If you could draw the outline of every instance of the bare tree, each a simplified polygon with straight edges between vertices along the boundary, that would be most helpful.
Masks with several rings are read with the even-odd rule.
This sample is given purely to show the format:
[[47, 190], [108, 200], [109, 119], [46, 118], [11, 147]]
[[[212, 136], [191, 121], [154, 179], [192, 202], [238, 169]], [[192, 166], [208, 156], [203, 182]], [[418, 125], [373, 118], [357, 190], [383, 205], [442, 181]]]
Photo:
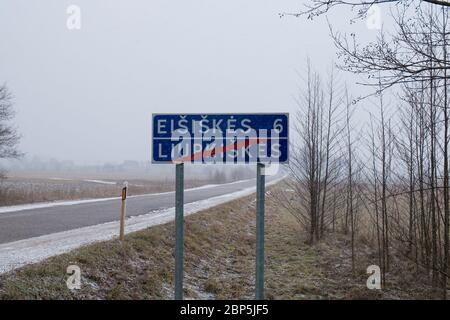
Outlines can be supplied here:
[[17, 147], [20, 137], [15, 127], [11, 125], [10, 121], [14, 118], [15, 114], [13, 107], [12, 96], [6, 85], [2, 85], [0, 88], [0, 158], [17, 158], [22, 154], [18, 151]]
[[[447, 92], [447, 70], [444, 70], [444, 83], [443, 88], [444, 94], [444, 100], [443, 104], [444, 108], [443, 112], [444, 114], [444, 140], [443, 144], [444, 170], [444, 243], [444, 258], [443, 263], [442, 286], [445, 300], [447, 297], [447, 279], [449, 276], [449, 262], [450, 240], [450, 207], [449, 200], [450, 202], [449, 179], [449, 164], [448, 159], [449, 155], [448, 151], [449, 137], [448, 90]], [[447, 63], [447, 33], [448, 11], [442, 9], [442, 18], [443, 22], [442, 25], [443, 53], [443, 59], [444, 63]]]
[[[312, 244], [322, 237], [330, 225], [335, 227], [337, 207], [339, 207], [340, 198], [335, 193], [340, 187], [341, 160], [342, 156], [338, 143], [343, 127], [339, 126], [340, 109], [342, 102], [342, 98], [336, 96], [335, 79], [334, 70], [331, 71], [328, 83], [324, 86], [318, 74], [312, 70], [310, 62], [308, 60], [305, 84], [305, 88], [301, 93], [297, 103], [299, 107], [294, 127], [295, 135], [295, 142], [291, 144], [290, 155], [290, 162], [287, 168], [290, 173], [290, 179], [286, 182], [289, 188], [295, 194], [296, 200], [288, 199], [287, 193], [280, 193], [277, 197], [281, 206], [285, 207], [309, 233], [308, 240]], [[328, 93], [323, 92], [325, 86]]]
[[280, 16], [288, 15], [298, 17], [305, 16], [309, 19], [325, 14], [336, 7], [349, 7], [352, 11], [356, 11], [356, 19], [365, 17], [371, 7], [375, 5], [390, 4], [402, 4], [408, 7], [423, 2], [442, 7], [450, 7], [450, 2], [445, 0], [373, 0], [310, 0], [305, 5], [305, 9], [292, 13], [281, 13]]
[[[400, 256], [414, 261], [416, 274], [425, 273], [433, 287], [441, 289], [446, 299], [449, 272], [450, 228], [449, 143], [448, 84], [450, 63], [447, 56], [448, 48], [448, 17], [450, 8], [421, 4], [412, 9], [409, 2], [398, 2], [397, 10], [393, 12], [396, 28], [391, 35], [382, 30], [376, 41], [363, 46], [354, 39], [332, 32], [340, 58], [339, 69], [366, 76], [367, 80], [361, 84], [374, 87], [372, 96], [377, 97], [379, 112], [371, 113], [370, 127], [365, 145], [370, 162], [359, 160], [364, 153], [354, 151], [360, 143], [351, 138], [359, 136], [350, 125], [349, 101], [336, 104], [344, 106], [343, 115], [331, 108], [327, 98], [335, 101], [338, 91], [323, 87], [319, 76], [308, 68], [306, 88], [299, 103], [296, 131], [299, 138], [298, 143], [293, 145], [292, 161], [289, 165], [291, 187], [297, 195], [296, 201], [288, 201], [282, 205], [291, 207], [291, 212], [299, 218], [308, 229], [311, 243], [324, 236], [328, 220], [333, 232], [341, 230], [351, 236], [352, 267], [355, 271], [358, 237], [363, 231], [358, 221], [358, 204], [364, 205], [369, 230], [378, 249], [378, 262], [382, 271], [382, 285], [388, 283], [388, 272], [395, 264], [395, 260]], [[387, 108], [383, 96], [395, 92], [396, 103]], [[363, 179], [357, 174], [363, 170]]]
[[[411, 113], [399, 120], [401, 131], [391, 125], [391, 120], [386, 122], [382, 106], [379, 122], [380, 145], [376, 147], [372, 142], [372, 153], [380, 156], [380, 172], [374, 165], [374, 191], [372, 201], [377, 203], [374, 209], [380, 255], [380, 262], [383, 270], [389, 270], [391, 249], [394, 244], [401, 253], [404, 247], [407, 242], [407, 255], [415, 260], [418, 271], [419, 263], [423, 264], [430, 274], [433, 286], [441, 286], [446, 297], [449, 269], [449, 219], [450, 210], [448, 154], [449, 131], [447, 82], [450, 65], [447, 55], [448, 37], [447, 25], [449, 10], [447, 2], [443, 7], [435, 6], [441, 1], [411, 6], [412, 1], [399, 1], [392, 14], [395, 22], [395, 29], [393, 33], [388, 33], [382, 30], [375, 41], [362, 46], [356, 39], [355, 34], [350, 37], [331, 30], [340, 58], [339, 68], [357, 74], [364, 75], [367, 80], [360, 84], [374, 87], [373, 94], [380, 94], [388, 89], [407, 88], [402, 97], [410, 108]], [[336, 5], [352, 3], [339, 1], [323, 2], [319, 0], [314, 2], [319, 6], [309, 8], [314, 12], [319, 13]], [[405, 164], [405, 171], [392, 173], [391, 162], [399, 160]], [[395, 142], [399, 158], [394, 160], [391, 140], [393, 130], [397, 130]], [[358, 2], [362, 9], [380, 1], [367, 3]], [[408, 225], [406, 233], [404, 225]], [[407, 208], [405, 216], [405, 202]]]
[[[354, 191], [355, 187], [354, 152], [354, 143], [352, 135], [351, 114], [351, 100], [348, 93], [347, 88], [345, 91], [346, 113], [345, 119], [347, 159], [346, 158], [347, 176], [347, 185], [346, 200], [345, 223], [345, 232], [350, 231], [351, 235], [351, 242], [352, 272], [355, 273], [355, 232], [356, 234], [355, 225], [355, 210], [354, 206], [355, 198]], [[348, 225], [349, 225], [350, 223], [350, 229]]]

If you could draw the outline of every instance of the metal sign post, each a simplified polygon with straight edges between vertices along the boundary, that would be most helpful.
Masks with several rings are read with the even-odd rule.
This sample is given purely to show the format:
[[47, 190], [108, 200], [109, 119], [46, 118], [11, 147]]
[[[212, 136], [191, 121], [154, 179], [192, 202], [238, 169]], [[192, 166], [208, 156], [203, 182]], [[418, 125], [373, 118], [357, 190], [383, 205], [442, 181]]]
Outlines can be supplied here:
[[258, 300], [264, 299], [264, 224], [265, 208], [264, 204], [265, 200], [265, 185], [264, 164], [258, 162], [257, 166], [256, 191], [256, 257], [255, 298]]
[[152, 114], [152, 163], [159, 164], [176, 164], [175, 221], [176, 234], [175, 255], [175, 300], [183, 300], [183, 249], [184, 241], [183, 237], [184, 215], [184, 170], [183, 163], [205, 164], [228, 163], [257, 163], [256, 246], [256, 262], [255, 295], [256, 299], [264, 299], [264, 233], [265, 163], [277, 164], [288, 162], [289, 148], [289, 115], [285, 113], [262, 113], [252, 114], [238, 113], [234, 114], [223, 113], [219, 114]]
[[176, 204], [175, 215], [176, 234], [175, 255], [175, 300], [183, 300], [183, 262], [184, 230], [184, 165], [185, 164], [181, 163], [176, 165], [176, 185], [175, 200]]

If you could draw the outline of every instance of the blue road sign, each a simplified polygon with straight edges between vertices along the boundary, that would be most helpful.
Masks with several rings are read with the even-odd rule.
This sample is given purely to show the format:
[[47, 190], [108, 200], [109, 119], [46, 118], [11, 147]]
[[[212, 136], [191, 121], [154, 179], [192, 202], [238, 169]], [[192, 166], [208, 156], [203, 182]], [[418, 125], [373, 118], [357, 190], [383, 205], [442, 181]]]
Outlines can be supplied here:
[[288, 161], [288, 145], [289, 121], [287, 113], [277, 114], [264, 114], [153, 114], [152, 125], [152, 163], [284, 163]]

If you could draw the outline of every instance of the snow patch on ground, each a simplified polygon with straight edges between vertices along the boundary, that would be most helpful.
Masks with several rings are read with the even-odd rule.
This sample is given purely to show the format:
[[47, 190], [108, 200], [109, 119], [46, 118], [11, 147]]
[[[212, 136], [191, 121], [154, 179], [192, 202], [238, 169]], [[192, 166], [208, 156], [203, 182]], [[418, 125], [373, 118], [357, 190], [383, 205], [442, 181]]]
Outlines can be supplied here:
[[62, 181], [72, 181], [72, 179], [62, 178], [56, 177], [53, 177], [49, 178], [49, 180]]
[[95, 183], [99, 184], [110, 185], [115, 185], [118, 183], [114, 182], [101, 180], [82, 180], [85, 182]]
[[[119, 221], [115, 221], [106, 223], [62, 232], [17, 241], [0, 245], [0, 274], [28, 264], [38, 262], [53, 256], [68, 252], [81, 246], [100, 241], [109, 240], [118, 237]], [[152, 226], [159, 225], [172, 221], [175, 216], [175, 208], [156, 210], [144, 215], [130, 217], [126, 221], [125, 233], [129, 233], [141, 230]], [[249, 195], [255, 192], [255, 187], [251, 187], [239, 191], [191, 203], [185, 204], [184, 209], [185, 216]], [[285, 177], [283, 177], [265, 184], [268, 186], [277, 183]]]

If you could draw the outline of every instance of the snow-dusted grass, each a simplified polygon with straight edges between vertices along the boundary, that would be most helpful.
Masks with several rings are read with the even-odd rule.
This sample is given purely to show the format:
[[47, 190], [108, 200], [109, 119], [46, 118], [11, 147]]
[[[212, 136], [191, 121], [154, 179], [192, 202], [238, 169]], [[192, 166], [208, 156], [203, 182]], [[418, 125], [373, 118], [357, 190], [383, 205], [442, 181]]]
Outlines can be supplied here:
[[[164, 224], [129, 234], [123, 244], [117, 240], [97, 242], [58, 256], [0, 275], [0, 299], [173, 299], [174, 249], [174, 222]], [[354, 275], [351, 270], [350, 237], [342, 234], [330, 234], [323, 240], [312, 246], [307, 243], [306, 231], [301, 229], [293, 216], [279, 207], [270, 189], [267, 193], [266, 212], [266, 237], [265, 294], [268, 299], [395, 299], [433, 298], [430, 288], [425, 286], [419, 274], [405, 272], [411, 265], [406, 261], [400, 261], [399, 257], [393, 256], [393, 270], [389, 273], [388, 286], [383, 291], [366, 289], [367, 275], [366, 268], [376, 260], [374, 249], [361, 242], [357, 243], [357, 267]], [[254, 299], [255, 247], [255, 207], [254, 194], [200, 211], [186, 218], [185, 231], [185, 299]], [[81, 290], [69, 291], [66, 286], [66, 267], [74, 264], [81, 268]]]

